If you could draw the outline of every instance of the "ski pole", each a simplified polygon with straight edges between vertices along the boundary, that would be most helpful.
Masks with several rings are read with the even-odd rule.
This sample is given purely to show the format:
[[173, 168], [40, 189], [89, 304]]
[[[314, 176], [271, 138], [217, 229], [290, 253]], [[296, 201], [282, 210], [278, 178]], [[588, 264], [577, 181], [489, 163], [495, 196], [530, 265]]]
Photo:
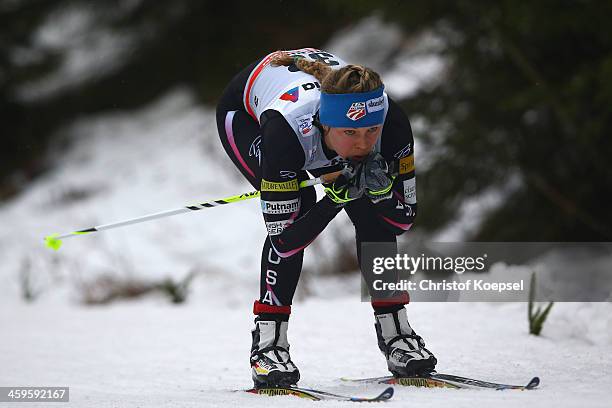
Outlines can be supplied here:
[[[189, 204], [183, 207], [151, 214], [114, 223], [96, 226], [64, 234], [50, 234], [44, 238], [45, 244], [48, 248], [58, 251], [62, 244], [62, 239], [88, 234], [96, 232], [126, 226], [175, 215], [192, 211], [196, 211], [204, 209], [251, 199], [260, 196], [260, 191], [249, 192], [220, 199], [206, 202]], [[299, 184], [299, 188], [303, 188], [320, 184], [332, 182], [340, 175], [342, 171], [338, 171], [322, 175], [316, 178], [303, 181]]]

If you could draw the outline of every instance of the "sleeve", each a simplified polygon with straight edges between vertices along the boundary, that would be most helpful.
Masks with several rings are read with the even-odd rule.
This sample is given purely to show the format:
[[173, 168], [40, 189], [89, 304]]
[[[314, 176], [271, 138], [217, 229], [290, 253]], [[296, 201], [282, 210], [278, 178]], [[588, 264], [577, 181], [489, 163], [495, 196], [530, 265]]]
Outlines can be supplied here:
[[299, 188], [299, 175], [304, 174], [301, 170], [305, 160], [303, 150], [292, 129], [282, 115], [278, 111], [268, 110], [262, 114], [262, 161], [261, 206], [266, 227], [273, 247], [279, 256], [284, 258], [289, 257], [300, 251], [310, 244], [337, 214], [342, 208], [337, 208], [334, 202], [326, 196], [309, 209], [303, 208], [302, 195]]
[[374, 205], [376, 213], [384, 225], [397, 235], [401, 234], [410, 229], [416, 216], [417, 210], [414, 150], [414, 141], [410, 123], [406, 115], [399, 106], [389, 98], [389, 109], [383, 129], [381, 153], [397, 175], [392, 186], [393, 195], [391, 199], [382, 201]]

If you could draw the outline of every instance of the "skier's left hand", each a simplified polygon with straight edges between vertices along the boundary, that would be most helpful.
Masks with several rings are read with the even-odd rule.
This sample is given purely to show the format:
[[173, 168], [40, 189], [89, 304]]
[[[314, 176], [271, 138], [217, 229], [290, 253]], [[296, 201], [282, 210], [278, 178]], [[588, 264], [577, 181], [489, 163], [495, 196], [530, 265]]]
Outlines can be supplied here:
[[391, 198], [393, 194], [391, 190], [395, 177], [391, 173], [390, 175], [389, 167], [385, 159], [378, 152], [371, 152], [364, 162], [361, 176], [362, 185], [365, 187], [366, 195], [374, 204]]

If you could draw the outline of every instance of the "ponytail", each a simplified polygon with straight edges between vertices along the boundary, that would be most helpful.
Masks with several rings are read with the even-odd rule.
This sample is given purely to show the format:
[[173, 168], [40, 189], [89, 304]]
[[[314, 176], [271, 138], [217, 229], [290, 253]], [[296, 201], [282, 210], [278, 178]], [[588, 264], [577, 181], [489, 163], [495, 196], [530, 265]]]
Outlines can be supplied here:
[[293, 57], [284, 51], [278, 51], [273, 54], [270, 62], [272, 66], [284, 66], [295, 65], [299, 70], [315, 77], [321, 85], [321, 91], [329, 94], [352, 93], [368, 92], [378, 88], [383, 85], [382, 81], [377, 73], [371, 69], [360, 65], [348, 65], [339, 69], [333, 69], [324, 63], [319, 61], [311, 61], [304, 58], [297, 57]]
[[304, 72], [313, 76], [322, 84], [327, 76], [331, 74], [333, 70], [323, 63], [319, 61], [311, 61], [304, 58], [294, 57], [283, 51], [277, 51], [271, 60], [271, 65], [276, 66], [288, 66], [294, 64], [299, 70]]

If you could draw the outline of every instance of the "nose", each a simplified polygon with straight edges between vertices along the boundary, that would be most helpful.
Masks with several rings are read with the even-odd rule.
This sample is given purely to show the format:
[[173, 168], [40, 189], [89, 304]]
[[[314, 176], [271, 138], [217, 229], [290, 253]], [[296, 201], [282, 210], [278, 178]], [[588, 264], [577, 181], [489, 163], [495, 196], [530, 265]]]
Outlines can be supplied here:
[[365, 152], [369, 150], [370, 146], [367, 137], [363, 134], [359, 136], [355, 142], [354, 146], [356, 150], [362, 151]]

